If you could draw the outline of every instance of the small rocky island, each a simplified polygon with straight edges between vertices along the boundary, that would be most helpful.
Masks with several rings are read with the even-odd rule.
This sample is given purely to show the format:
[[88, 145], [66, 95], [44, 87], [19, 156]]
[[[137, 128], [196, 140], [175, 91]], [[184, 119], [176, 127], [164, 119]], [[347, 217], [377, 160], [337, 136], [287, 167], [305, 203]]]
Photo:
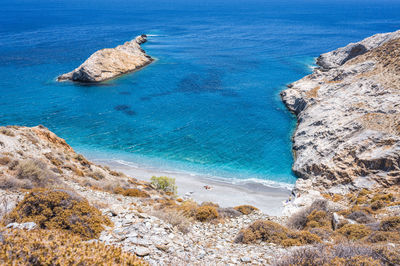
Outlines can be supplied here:
[[140, 45], [147, 41], [147, 35], [141, 35], [130, 41], [125, 43], [114, 48], [108, 48], [97, 51], [88, 58], [84, 63], [74, 70], [68, 73], [62, 75], [57, 78], [58, 81], [64, 81], [68, 80], [72, 81], [89, 83], [94, 82], [100, 82], [114, 78], [133, 71], [138, 70], [151, 63], [154, 59], [147, 55]]

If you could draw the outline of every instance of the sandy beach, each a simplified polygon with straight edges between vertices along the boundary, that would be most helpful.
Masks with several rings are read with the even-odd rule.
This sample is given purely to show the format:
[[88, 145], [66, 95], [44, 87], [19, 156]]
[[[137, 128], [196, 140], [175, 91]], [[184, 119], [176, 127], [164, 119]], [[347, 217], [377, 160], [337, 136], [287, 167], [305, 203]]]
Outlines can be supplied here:
[[[178, 196], [184, 198], [191, 198], [198, 202], [211, 201], [217, 203], [222, 207], [229, 207], [246, 204], [252, 205], [260, 209], [263, 213], [276, 216], [282, 215], [282, 211], [284, 206], [284, 202], [288, 199], [291, 193], [290, 188], [279, 188], [268, 186], [258, 182], [248, 181], [239, 181], [235, 183], [227, 181], [215, 179], [211, 179], [205, 176], [179, 172], [164, 171], [156, 169], [147, 169], [143, 167], [134, 167], [117, 160], [97, 159], [90, 159], [97, 163], [108, 166], [114, 170], [122, 172], [137, 179], [149, 181], [152, 176], [167, 176], [175, 178], [178, 189]], [[206, 189], [205, 186], [211, 187], [211, 189]]]

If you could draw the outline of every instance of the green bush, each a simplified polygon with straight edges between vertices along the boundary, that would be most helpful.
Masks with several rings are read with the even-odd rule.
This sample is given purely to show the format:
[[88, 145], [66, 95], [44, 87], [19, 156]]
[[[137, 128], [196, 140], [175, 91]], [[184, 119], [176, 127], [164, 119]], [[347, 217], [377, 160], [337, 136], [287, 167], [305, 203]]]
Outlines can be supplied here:
[[177, 192], [177, 187], [175, 184], [175, 179], [164, 176], [159, 177], [153, 176], [151, 179], [151, 183], [156, 189], [171, 193], [176, 194]]

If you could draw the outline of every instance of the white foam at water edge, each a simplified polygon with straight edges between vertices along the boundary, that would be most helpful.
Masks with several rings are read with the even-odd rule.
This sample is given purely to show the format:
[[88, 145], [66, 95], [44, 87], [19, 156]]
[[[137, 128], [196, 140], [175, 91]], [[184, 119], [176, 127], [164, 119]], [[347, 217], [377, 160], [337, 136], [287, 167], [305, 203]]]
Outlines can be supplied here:
[[151, 37], [158, 37], [161, 35], [151, 34], [146, 34], [146, 36]]
[[139, 168], [139, 165], [126, 161], [122, 160], [112, 160], [122, 165], [128, 166], [133, 168], [137, 168], [135, 169]]
[[253, 183], [259, 184], [267, 187], [281, 189], [291, 190], [294, 188], [294, 184], [287, 183], [270, 180], [259, 179], [255, 178], [240, 179], [238, 178], [229, 178], [217, 176], [208, 175], [192, 172], [175, 170], [166, 170], [147, 167], [124, 160], [119, 159], [117, 160], [111, 160], [123, 165], [137, 169], [142, 168], [146, 170], [155, 170], [159, 172], [165, 173], [167, 175], [172, 175], [176, 174], [183, 175], [188, 175], [193, 177], [197, 176], [201, 178], [207, 179], [211, 181], [216, 181], [237, 185], [243, 185]]

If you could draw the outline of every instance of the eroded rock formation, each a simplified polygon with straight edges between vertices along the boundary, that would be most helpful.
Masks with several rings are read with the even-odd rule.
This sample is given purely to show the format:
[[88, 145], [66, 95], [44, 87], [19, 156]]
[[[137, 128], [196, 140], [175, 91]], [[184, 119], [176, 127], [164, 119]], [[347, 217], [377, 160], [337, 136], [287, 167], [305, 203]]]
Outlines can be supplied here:
[[293, 137], [293, 150], [295, 159], [293, 170], [300, 178], [297, 183], [297, 188], [315, 188], [321, 190], [338, 191], [351, 188], [380, 186], [384, 187], [400, 184], [400, 31], [390, 33], [378, 34], [364, 40], [322, 55], [317, 60], [318, 67], [309, 75], [300, 80], [289, 85], [287, 89], [281, 93], [282, 98], [287, 107], [297, 116], [298, 126]]
[[119, 76], [139, 69], [151, 63], [154, 60], [139, 46], [147, 41], [147, 35], [142, 35], [137, 37], [133, 40], [125, 43], [114, 48], [108, 48], [100, 50], [91, 55], [84, 63], [74, 70], [68, 73], [62, 75], [57, 78], [58, 81], [63, 81], [68, 80], [80, 82], [99, 82], [111, 79]]

